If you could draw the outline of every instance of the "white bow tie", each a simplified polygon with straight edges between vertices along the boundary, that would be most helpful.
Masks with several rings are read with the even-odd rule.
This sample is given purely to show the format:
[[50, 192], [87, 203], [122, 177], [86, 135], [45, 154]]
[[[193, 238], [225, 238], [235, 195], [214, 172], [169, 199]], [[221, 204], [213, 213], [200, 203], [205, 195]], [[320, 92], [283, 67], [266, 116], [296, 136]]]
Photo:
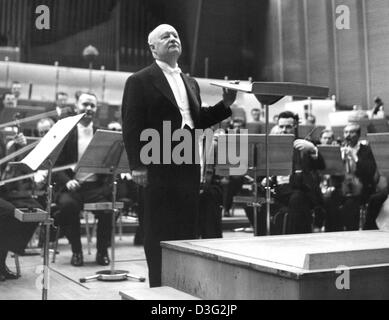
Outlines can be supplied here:
[[82, 127], [82, 131], [85, 133], [89, 133], [93, 132], [93, 128], [88, 127], [84, 127], [83, 129]]
[[177, 68], [172, 69], [174, 68], [169, 68], [167, 71], [168, 73], [173, 74], [181, 74], [182, 71], [181, 70], [179, 67], [175, 67]]

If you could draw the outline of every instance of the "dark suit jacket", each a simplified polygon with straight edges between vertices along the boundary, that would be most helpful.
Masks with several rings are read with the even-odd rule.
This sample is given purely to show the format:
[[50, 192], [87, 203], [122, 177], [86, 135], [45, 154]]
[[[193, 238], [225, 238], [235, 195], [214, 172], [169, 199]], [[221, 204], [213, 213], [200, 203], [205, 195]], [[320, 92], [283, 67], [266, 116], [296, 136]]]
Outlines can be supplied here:
[[374, 156], [371, 150], [370, 146], [361, 144], [360, 148], [357, 154], [358, 158], [358, 163], [357, 163], [355, 175], [359, 178], [363, 186], [362, 195], [363, 199], [367, 199], [371, 194], [375, 192], [376, 184], [375, 175], [377, 168]]
[[[131, 170], [144, 166], [140, 159], [140, 152], [143, 145], [140, 140], [140, 136], [143, 130], [150, 128], [156, 130], [162, 138], [163, 121], [171, 121], [172, 132], [181, 128], [182, 121], [182, 117], [177, 104], [173, 93], [165, 76], [159, 66], [154, 62], [152, 65], [131, 76], [127, 81], [125, 87], [122, 105], [123, 138], [128, 157]], [[231, 109], [224, 106], [223, 102], [220, 102], [213, 107], [207, 108], [201, 107], [200, 90], [198, 84], [194, 79], [181, 74], [183, 80], [187, 91], [190, 108], [190, 112], [196, 128], [204, 129], [220, 122], [231, 115]]]
[[308, 153], [302, 153], [294, 148], [293, 154], [292, 165], [293, 166], [292, 173], [290, 177], [290, 183], [288, 184], [276, 187], [276, 194], [282, 197], [292, 193], [295, 191], [300, 191], [305, 193], [307, 197], [307, 201], [310, 201], [311, 205], [315, 206], [321, 203], [320, 178], [317, 170], [321, 170], [325, 168], [324, 160], [320, 154], [320, 152], [317, 159], [313, 159]]
[[[78, 131], [76, 126], [70, 134], [57, 160], [55, 165], [56, 167], [69, 165], [78, 162]], [[56, 184], [56, 189], [61, 189], [66, 183], [74, 178], [75, 174], [71, 169], [65, 171], [61, 171], [53, 174], [53, 178]], [[94, 126], [93, 128], [93, 132], [96, 132], [98, 128]]]

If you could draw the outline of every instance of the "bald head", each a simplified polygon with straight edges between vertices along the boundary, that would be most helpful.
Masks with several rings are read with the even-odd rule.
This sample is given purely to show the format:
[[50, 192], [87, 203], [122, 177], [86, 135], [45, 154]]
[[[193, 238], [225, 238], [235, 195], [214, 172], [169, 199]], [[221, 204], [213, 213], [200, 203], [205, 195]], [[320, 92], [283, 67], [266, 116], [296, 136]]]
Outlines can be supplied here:
[[170, 25], [166, 24], [162, 24], [156, 28], [149, 34], [148, 41], [149, 46], [154, 58], [167, 63], [173, 67], [175, 67], [180, 56], [182, 52], [181, 42], [177, 32], [175, 28]]

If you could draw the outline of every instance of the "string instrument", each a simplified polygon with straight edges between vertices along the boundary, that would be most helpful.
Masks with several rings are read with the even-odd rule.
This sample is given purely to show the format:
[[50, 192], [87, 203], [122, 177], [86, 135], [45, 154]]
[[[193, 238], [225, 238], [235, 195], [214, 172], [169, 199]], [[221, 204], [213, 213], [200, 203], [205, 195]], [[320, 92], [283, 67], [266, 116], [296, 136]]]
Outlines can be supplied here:
[[26, 153], [37, 146], [40, 141], [36, 141], [24, 147], [19, 149], [12, 153], [1, 159], [0, 160], [0, 166]]
[[[18, 126], [20, 129], [20, 125], [26, 123], [35, 121], [39, 121], [40, 119], [54, 117], [58, 116], [58, 112], [57, 110], [53, 110], [51, 111], [50, 111], [35, 115], [21, 119], [16, 119], [12, 121], [6, 123], [0, 124], [0, 130], [1, 130], [8, 127], [13, 127]], [[66, 106], [61, 108], [61, 114], [68, 113], [73, 111], [73, 107], [70, 106]]]
[[362, 183], [361, 182], [358, 177], [355, 176], [354, 172], [352, 172], [352, 162], [354, 162], [354, 160], [352, 159], [346, 154], [344, 158], [345, 164], [346, 172], [344, 180], [342, 184], [342, 194], [346, 197], [353, 197], [361, 195], [363, 187]]
[[[27, 179], [32, 179], [35, 175], [36, 174], [34, 171], [34, 173], [23, 175], [22, 175], [18, 177], [11, 178], [6, 180], [0, 181], [0, 186], [2, 186], [6, 185], [10, 183], [16, 182]], [[62, 166], [62, 167], [53, 168], [52, 171], [53, 173], [63, 171], [74, 168], [75, 166], [75, 164], [71, 164], [71, 165]]]

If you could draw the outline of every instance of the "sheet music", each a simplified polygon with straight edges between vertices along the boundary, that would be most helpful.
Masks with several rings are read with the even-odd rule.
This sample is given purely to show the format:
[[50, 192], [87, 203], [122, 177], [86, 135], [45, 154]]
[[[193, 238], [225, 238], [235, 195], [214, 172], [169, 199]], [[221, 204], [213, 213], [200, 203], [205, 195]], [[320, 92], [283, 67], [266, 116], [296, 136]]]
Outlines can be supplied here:
[[60, 151], [59, 146], [65, 143], [65, 139], [72, 130], [77, 124], [84, 116], [84, 114], [80, 114], [72, 117], [68, 117], [57, 122], [43, 138], [40, 143], [19, 163], [26, 166], [33, 171], [38, 170], [45, 161], [52, 156], [52, 158], [56, 157]]

